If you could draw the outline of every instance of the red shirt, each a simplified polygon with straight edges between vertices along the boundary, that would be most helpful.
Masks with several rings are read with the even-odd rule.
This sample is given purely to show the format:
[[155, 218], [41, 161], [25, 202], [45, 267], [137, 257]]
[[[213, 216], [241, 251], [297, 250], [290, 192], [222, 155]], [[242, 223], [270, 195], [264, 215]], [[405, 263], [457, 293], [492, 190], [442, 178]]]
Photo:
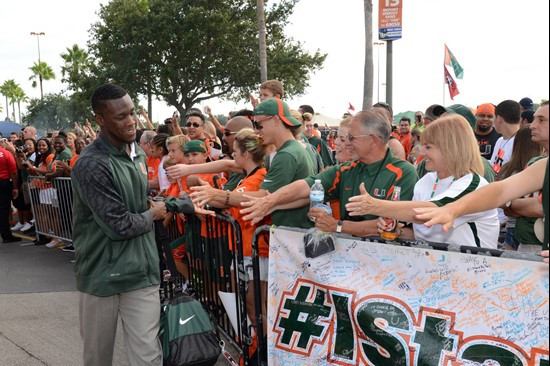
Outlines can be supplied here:
[[156, 158], [147, 157], [146, 162], [147, 167], [148, 171], [148, 179], [149, 181], [155, 178], [158, 178], [158, 170], [161, 160], [162, 159]]
[[0, 146], [0, 180], [7, 180], [12, 178], [12, 174], [17, 174], [17, 168], [16, 164], [15, 159], [11, 153], [7, 150]]

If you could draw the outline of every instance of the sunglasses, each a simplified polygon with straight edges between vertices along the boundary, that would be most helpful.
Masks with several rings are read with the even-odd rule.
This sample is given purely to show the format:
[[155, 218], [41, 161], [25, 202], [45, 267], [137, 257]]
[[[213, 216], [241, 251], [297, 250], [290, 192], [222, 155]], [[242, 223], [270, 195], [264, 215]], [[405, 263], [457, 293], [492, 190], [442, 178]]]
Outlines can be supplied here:
[[186, 127], [189, 128], [191, 127], [198, 128], [202, 126], [203, 125], [195, 122], [194, 123], [188, 122], [187, 122]]
[[232, 132], [228, 130], [225, 130], [223, 134], [227, 137], [230, 137], [232, 135], [237, 134], [237, 132]]
[[270, 116], [272, 117], [269, 117], [259, 121], [252, 121], [253, 123], [254, 129], [258, 130], [258, 131], [263, 129], [264, 127], [260, 124], [262, 123], [269, 120], [274, 118], [274, 116]]

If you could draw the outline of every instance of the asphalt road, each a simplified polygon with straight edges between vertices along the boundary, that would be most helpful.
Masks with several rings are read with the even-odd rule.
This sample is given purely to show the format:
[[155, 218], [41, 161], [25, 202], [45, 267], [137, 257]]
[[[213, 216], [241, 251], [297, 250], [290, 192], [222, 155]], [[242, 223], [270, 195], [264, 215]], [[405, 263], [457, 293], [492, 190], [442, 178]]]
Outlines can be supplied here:
[[[0, 244], [0, 366], [23, 366], [46, 365], [73, 366], [82, 365], [82, 343], [79, 331], [78, 308], [78, 295], [75, 284], [72, 259], [74, 255], [58, 249], [49, 249], [44, 246], [35, 246], [28, 240], [18, 243]], [[114, 355], [113, 366], [128, 366], [120, 323]], [[221, 357], [217, 365], [228, 365]]]

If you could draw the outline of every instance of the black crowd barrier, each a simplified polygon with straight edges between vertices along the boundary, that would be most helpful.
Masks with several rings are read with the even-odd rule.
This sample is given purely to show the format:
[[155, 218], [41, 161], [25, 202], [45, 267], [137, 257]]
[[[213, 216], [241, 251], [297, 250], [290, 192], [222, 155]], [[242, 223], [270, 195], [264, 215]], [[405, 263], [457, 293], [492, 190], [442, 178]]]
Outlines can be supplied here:
[[[242, 238], [239, 224], [229, 215], [217, 214], [215, 218], [209, 216], [200, 218], [194, 215], [185, 215], [175, 216], [167, 227], [167, 231], [172, 243], [172, 249], [177, 251], [176, 255], [179, 271], [188, 281], [187, 286], [188, 290], [205, 308], [209, 312], [218, 332], [222, 334], [240, 354], [242, 365], [254, 365], [250, 363], [251, 347], [254, 343], [252, 326], [248, 323], [246, 298], [247, 286], [247, 278], [242, 249]], [[231, 305], [222, 303], [220, 292], [228, 300]], [[231, 324], [231, 317], [235, 318], [236, 328]], [[234, 314], [229, 314], [231, 307], [234, 307]]]

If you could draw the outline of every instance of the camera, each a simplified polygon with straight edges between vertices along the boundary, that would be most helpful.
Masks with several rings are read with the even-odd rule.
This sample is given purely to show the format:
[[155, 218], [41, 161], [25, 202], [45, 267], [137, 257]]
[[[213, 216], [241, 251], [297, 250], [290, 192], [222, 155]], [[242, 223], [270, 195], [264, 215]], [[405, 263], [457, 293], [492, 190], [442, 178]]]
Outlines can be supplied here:
[[16, 152], [20, 153], [24, 153], [26, 151], [26, 147], [24, 146], [19, 146], [21, 147], [17, 147], [15, 148]]

